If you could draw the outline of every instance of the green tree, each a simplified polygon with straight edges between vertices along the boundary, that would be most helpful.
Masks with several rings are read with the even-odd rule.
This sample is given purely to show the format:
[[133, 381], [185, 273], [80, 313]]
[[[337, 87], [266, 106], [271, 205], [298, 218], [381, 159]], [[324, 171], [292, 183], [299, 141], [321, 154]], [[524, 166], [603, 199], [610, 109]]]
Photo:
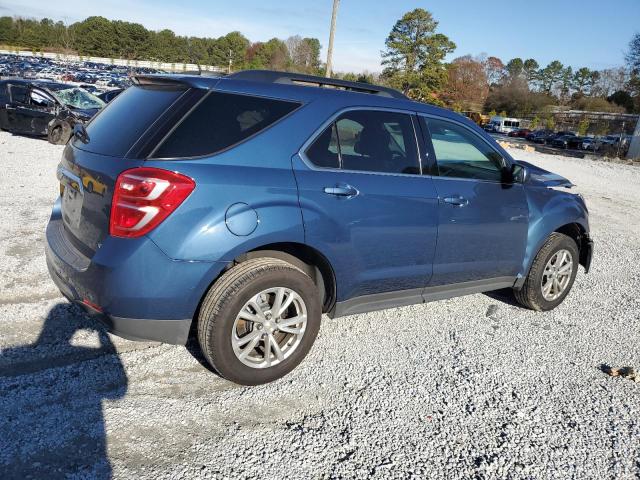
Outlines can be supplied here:
[[537, 77], [541, 90], [549, 95], [556, 85], [562, 78], [565, 71], [563, 64], [559, 60], [554, 60], [544, 68], [538, 71]]
[[229, 33], [210, 42], [209, 47], [209, 62], [214, 65], [228, 67], [230, 59], [232, 69], [238, 70], [245, 67], [247, 54], [250, 44], [249, 40], [237, 31]]
[[526, 79], [529, 85], [530, 85], [536, 80], [537, 76], [537, 72], [539, 68], [538, 62], [534, 59], [526, 59], [523, 64], [523, 71]]
[[15, 40], [15, 32], [12, 17], [4, 16], [0, 18], [0, 43], [5, 44], [12, 44]]
[[115, 50], [116, 55], [122, 58], [131, 59], [147, 56], [149, 52], [149, 31], [143, 25], [135, 23], [120, 21], [114, 21], [112, 24], [116, 35]]
[[627, 84], [627, 87], [635, 98], [635, 111], [640, 113], [640, 33], [636, 33], [630, 42], [628, 50], [625, 56], [628, 69], [630, 72], [630, 78]]
[[303, 38], [298, 35], [289, 37], [285, 42], [291, 59], [291, 68], [299, 72], [315, 74], [319, 73], [321, 63], [320, 56], [320, 52], [321, 46], [319, 40], [315, 38]]
[[82, 55], [111, 57], [117, 54], [117, 34], [112, 22], [103, 17], [93, 16], [86, 19], [73, 25], [75, 33], [75, 38], [74, 47]]
[[507, 63], [506, 68], [508, 75], [512, 80], [518, 78], [523, 74], [524, 68], [524, 61], [520, 58], [514, 58]]
[[552, 115], [548, 115], [545, 120], [545, 124], [546, 128], [550, 130], [554, 130], [555, 128], [555, 120], [553, 116]]
[[405, 14], [394, 26], [385, 42], [386, 48], [382, 55], [384, 68], [383, 77], [388, 84], [402, 91], [416, 100], [438, 102], [435, 96], [442, 88], [447, 80], [447, 73], [444, 63], [445, 56], [454, 51], [456, 46], [446, 35], [435, 32], [439, 22], [434, 20], [431, 12], [418, 8]]
[[531, 130], [535, 130], [540, 124], [540, 119], [537, 115], [531, 120], [530, 124]]
[[577, 131], [579, 136], [584, 136], [586, 135], [590, 125], [590, 120], [589, 122], [588, 118], [584, 118], [579, 122]]
[[290, 60], [289, 53], [285, 44], [281, 39], [274, 38], [264, 43], [257, 43], [252, 45], [248, 52], [248, 67], [252, 69], [261, 69], [286, 70], [290, 64]]

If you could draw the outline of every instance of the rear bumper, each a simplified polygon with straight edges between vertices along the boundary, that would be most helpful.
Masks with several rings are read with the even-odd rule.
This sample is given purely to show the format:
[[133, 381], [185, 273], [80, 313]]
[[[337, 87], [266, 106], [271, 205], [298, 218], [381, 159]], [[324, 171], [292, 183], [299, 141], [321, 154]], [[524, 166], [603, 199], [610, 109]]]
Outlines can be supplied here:
[[105, 327], [110, 332], [118, 336], [129, 340], [140, 341], [155, 341], [178, 345], [185, 345], [187, 342], [192, 321], [191, 318], [179, 320], [166, 319], [162, 320], [152, 319], [146, 319], [126, 318], [108, 315], [98, 311], [92, 307], [77, 300], [70, 299], [83, 308], [88, 315], [99, 320]]
[[46, 259], [50, 276], [65, 297], [81, 306], [91, 315], [96, 317], [114, 334], [133, 340], [149, 340], [175, 344], [186, 343], [191, 324], [201, 298], [224, 267], [223, 262], [200, 262], [178, 261], [170, 259], [149, 238], [132, 239], [106, 238], [92, 258], [87, 258], [72, 245], [64, 231], [58, 203], [47, 227]]

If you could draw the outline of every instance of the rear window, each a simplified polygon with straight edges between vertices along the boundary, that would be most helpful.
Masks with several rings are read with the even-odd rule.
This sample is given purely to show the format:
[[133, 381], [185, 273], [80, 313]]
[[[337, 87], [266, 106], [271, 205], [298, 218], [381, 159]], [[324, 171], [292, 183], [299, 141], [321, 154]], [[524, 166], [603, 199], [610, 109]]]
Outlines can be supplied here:
[[164, 111], [184, 93], [184, 89], [144, 86], [132, 86], [123, 92], [105, 107], [94, 120], [90, 122], [86, 128], [89, 138], [89, 142], [85, 144], [74, 138], [74, 146], [81, 149], [95, 153], [111, 156], [124, 156], [131, 148], [145, 131], [153, 124]]
[[152, 154], [153, 158], [194, 157], [214, 154], [230, 147], [265, 129], [300, 106], [300, 103], [246, 95], [212, 92], [206, 96], [184, 120], [169, 134], [167, 138]]

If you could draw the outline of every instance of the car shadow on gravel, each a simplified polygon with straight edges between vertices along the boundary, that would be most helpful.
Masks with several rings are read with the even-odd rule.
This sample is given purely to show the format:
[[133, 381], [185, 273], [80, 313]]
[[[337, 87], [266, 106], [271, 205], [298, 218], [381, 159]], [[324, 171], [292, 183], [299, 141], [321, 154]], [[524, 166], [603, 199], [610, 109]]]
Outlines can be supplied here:
[[483, 293], [488, 297], [503, 303], [520, 308], [525, 308], [517, 302], [514, 296], [513, 291], [511, 288], [496, 290]]
[[[106, 331], [95, 320], [88, 318], [77, 306], [62, 302], [51, 309], [37, 340], [31, 344], [0, 350], [0, 440], [0, 470], [3, 478], [111, 478], [111, 468], [107, 453], [105, 425], [102, 408], [103, 400], [121, 399], [127, 391], [128, 380], [122, 363]], [[81, 346], [72, 341], [75, 334], [80, 331], [91, 339], [94, 331], [99, 339], [99, 346]]]

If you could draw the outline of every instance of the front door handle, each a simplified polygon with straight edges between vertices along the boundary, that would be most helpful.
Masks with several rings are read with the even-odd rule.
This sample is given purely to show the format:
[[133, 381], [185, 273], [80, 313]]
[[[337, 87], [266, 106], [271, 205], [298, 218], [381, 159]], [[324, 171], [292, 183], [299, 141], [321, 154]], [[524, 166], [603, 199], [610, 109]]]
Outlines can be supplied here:
[[444, 202], [458, 207], [463, 207], [469, 204], [469, 201], [465, 198], [461, 196], [455, 196], [451, 197], [448, 197], [444, 198]]
[[348, 197], [353, 197], [359, 194], [359, 191], [355, 188], [349, 185], [344, 184], [340, 184], [332, 187], [326, 187], [323, 189], [324, 193], [331, 195], [337, 196]]

